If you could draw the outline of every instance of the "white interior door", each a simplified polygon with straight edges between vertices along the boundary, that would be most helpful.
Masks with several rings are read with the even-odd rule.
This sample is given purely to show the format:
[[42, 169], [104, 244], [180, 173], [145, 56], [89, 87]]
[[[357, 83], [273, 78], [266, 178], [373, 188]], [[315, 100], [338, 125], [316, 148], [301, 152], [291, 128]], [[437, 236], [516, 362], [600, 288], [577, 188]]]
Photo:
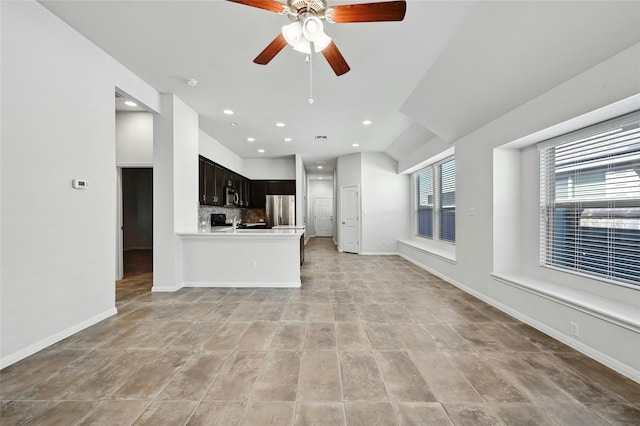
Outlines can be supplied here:
[[315, 224], [315, 235], [319, 237], [328, 237], [332, 236], [332, 232], [333, 226], [332, 227], [333, 215], [332, 217], [333, 206], [332, 199], [315, 199], [314, 202]]
[[340, 240], [342, 251], [354, 253], [359, 253], [360, 241], [360, 234], [359, 211], [360, 207], [359, 190], [358, 186], [351, 186], [341, 187], [341, 200], [340, 211], [341, 225]]

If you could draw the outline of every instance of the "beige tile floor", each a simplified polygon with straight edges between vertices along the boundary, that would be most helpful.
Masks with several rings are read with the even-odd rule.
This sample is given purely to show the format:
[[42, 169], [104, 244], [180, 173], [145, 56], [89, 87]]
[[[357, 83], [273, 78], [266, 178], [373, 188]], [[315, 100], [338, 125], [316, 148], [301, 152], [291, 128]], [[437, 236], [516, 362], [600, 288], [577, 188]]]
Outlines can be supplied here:
[[118, 314], [0, 372], [1, 424], [79, 425], [367, 425], [640, 425], [640, 386], [474, 298], [396, 256], [373, 257], [337, 253], [330, 239], [312, 239], [307, 247], [302, 289], [185, 289], [173, 294], [151, 294], [149, 277], [119, 281], [117, 288]]

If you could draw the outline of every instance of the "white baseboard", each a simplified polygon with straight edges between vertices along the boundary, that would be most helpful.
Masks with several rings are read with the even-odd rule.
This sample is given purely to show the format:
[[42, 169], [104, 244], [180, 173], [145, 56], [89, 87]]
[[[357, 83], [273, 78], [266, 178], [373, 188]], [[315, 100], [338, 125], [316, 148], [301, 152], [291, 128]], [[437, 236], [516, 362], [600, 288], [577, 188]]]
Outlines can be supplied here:
[[93, 325], [107, 318], [117, 314], [117, 310], [115, 307], [92, 317], [75, 325], [46, 338], [41, 340], [22, 349], [1, 359], [0, 360], [0, 369], [4, 368], [40, 351], [41, 350]]
[[211, 288], [301, 288], [301, 281], [295, 281], [293, 282], [185, 282], [183, 287], [206, 288], [210, 287]]
[[[569, 346], [589, 357], [612, 369], [636, 382], [640, 383], [640, 371], [629, 366], [608, 355], [601, 352], [536, 320], [518, 311], [468, 287], [433, 269], [401, 253], [401, 257], [442, 279], [507, 314]], [[494, 278], [502, 283], [509, 284], [508, 282]]]
[[154, 292], [175, 292], [179, 290], [184, 287], [184, 283], [182, 283], [172, 286], [162, 286], [154, 284], [152, 287], [151, 291]]
[[363, 252], [359, 254], [361, 255], [372, 256], [376, 256], [376, 255], [380, 256], [399, 255], [399, 253], [397, 252]]

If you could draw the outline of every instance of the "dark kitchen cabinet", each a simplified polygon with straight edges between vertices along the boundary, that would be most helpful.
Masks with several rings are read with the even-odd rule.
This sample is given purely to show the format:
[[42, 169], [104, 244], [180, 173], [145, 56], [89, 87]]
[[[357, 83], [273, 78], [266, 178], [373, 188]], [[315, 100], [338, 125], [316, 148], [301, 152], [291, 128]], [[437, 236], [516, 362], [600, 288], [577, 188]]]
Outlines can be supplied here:
[[199, 159], [199, 192], [198, 201], [200, 205], [206, 205], [206, 186], [205, 182], [206, 178], [205, 171], [205, 161], [201, 156]]
[[265, 195], [295, 195], [296, 180], [254, 180], [250, 182], [251, 189], [250, 190], [250, 208], [265, 208]]
[[233, 175], [233, 183], [234, 181], [233, 187], [235, 190], [237, 195], [237, 199], [236, 204], [239, 207], [244, 207], [243, 199], [242, 180], [243, 180], [242, 176], [239, 175], [235, 173]]
[[215, 167], [212, 163], [206, 162], [205, 165], [205, 189], [206, 191], [205, 196], [206, 204], [211, 205], [215, 204], [217, 200], [217, 196], [215, 178]]
[[266, 195], [296, 195], [296, 189], [295, 180], [268, 180], [266, 184]]
[[225, 199], [224, 201], [225, 195], [223, 184], [224, 184], [223, 178], [224, 176], [224, 170], [220, 165], [215, 164], [215, 168], [214, 172], [215, 176], [216, 201], [213, 205], [220, 206], [224, 205]]
[[231, 199], [232, 206], [244, 208], [265, 208], [265, 195], [295, 195], [296, 185], [296, 180], [257, 180], [253, 181], [218, 164], [203, 156], [199, 156], [199, 205], [226, 206], [226, 199], [227, 187], [232, 187], [236, 194], [235, 201]]
[[266, 183], [266, 181], [260, 180], [252, 180], [251, 183], [251, 208], [265, 208]]
[[249, 186], [249, 179], [245, 178], [243, 178], [241, 183], [242, 193], [242, 199], [243, 207], [248, 207], [246, 208], [252, 207], [250, 203], [251, 196]]
[[223, 169], [223, 187], [233, 187], [235, 179], [234, 178], [235, 173], [227, 169]]
[[199, 157], [199, 203], [202, 205], [219, 205], [220, 201], [219, 191], [216, 178], [216, 164], [203, 157]]

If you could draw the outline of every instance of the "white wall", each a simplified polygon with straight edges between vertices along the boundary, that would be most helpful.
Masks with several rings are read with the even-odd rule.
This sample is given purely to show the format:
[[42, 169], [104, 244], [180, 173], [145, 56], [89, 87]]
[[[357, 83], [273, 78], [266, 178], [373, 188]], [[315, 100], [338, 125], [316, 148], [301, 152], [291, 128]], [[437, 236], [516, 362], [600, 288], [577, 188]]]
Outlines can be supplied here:
[[296, 164], [294, 158], [286, 159], [243, 159], [212, 137], [200, 129], [199, 134], [198, 150], [199, 154], [233, 171], [253, 180], [267, 180], [272, 179], [281, 180], [296, 179]]
[[362, 228], [361, 245], [363, 254], [397, 254], [397, 239], [409, 236], [410, 226], [410, 210], [406, 207], [411, 205], [409, 193], [406, 189], [411, 178], [409, 175], [401, 175], [397, 173], [397, 162], [384, 153], [362, 153], [362, 183], [361, 188]]
[[116, 164], [121, 167], [153, 167], [153, 114], [146, 112], [116, 112]]
[[197, 229], [198, 209], [198, 114], [173, 94], [162, 94], [162, 114], [157, 116], [154, 122], [154, 220], [153, 253], [154, 275], [153, 291], [171, 291], [183, 286], [182, 241], [174, 232]]
[[[158, 93], [36, 2], [0, 2], [2, 51], [1, 98], [2, 145], [0, 234], [1, 238], [0, 279], [1, 302], [0, 327], [0, 367], [4, 367], [115, 313], [116, 181], [115, 132], [115, 88], [120, 88], [154, 110], [159, 111]], [[70, 186], [73, 178], [86, 179], [90, 184], [88, 190], [75, 190]]]
[[296, 226], [307, 226], [307, 204], [306, 171], [304, 167], [302, 159], [300, 155], [295, 155], [295, 168], [296, 190]]
[[203, 131], [199, 129], [198, 150], [199, 154], [239, 174], [244, 175], [244, 170], [243, 159]]
[[[640, 45], [636, 45], [537, 97], [455, 142], [456, 170], [456, 260], [452, 261], [403, 245], [399, 246], [401, 254], [477, 296], [574, 347], [640, 382], [640, 359], [637, 355], [640, 344], [640, 291], [630, 289], [540, 267], [538, 261], [539, 196], [537, 151], [533, 148], [516, 151], [503, 149], [510, 142], [640, 93]], [[399, 162], [406, 168], [416, 165], [424, 158], [418, 155], [429, 148], [424, 147], [415, 153], [409, 153]], [[578, 339], [569, 334], [569, 321], [579, 322], [585, 328]], [[635, 109], [640, 108], [640, 102], [635, 102]], [[443, 144], [435, 144], [436, 152]], [[502, 278], [496, 279], [491, 274], [497, 274]], [[592, 118], [599, 121], [606, 117]]]
[[398, 165], [396, 161], [384, 153], [359, 153], [338, 157], [336, 172], [337, 181], [336, 206], [337, 239], [340, 246], [340, 187], [358, 185], [360, 189], [360, 254], [394, 254], [398, 252], [396, 240], [409, 237], [410, 231], [410, 209], [406, 206], [411, 206], [409, 186], [411, 176], [398, 174]]
[[243, 175], [248, 178], [254, 180], [268, 180], [272, 179], [279, 180], [289, 180], [296, 179], [295, 158], [291, 158], [289, 159], [243, 159], [243, 165], [244, 171]]
[[315, 225], [315, 212], [314, 203], [316, 199], [331, 199], [333, 204], [333, 209], [332, 214], [334, 218], [334, 224], [336, 219], [334, 194], [333, 190], [334, 184], [333, 180], [316, 180], [308, 180], [308, 219], [307, 228], [309, 236], [313, 236], [316, 234]]

